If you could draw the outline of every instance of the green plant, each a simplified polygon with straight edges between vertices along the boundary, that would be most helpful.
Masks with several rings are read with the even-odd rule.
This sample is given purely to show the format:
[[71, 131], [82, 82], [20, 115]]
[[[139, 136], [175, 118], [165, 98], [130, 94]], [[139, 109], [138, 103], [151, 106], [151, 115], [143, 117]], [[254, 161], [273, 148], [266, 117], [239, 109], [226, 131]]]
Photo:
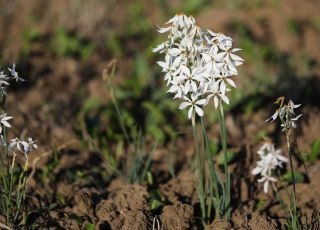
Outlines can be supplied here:
[[[231, 38], [220, 33], [216, 33], [210, 30], [203, 30], [197, 26], [193, 17], [182, 14], [177, 14], [166, 23], [168, 27], [159, 28], [158, 33], [168, 33], [167, 40], [162, 43], [152, 50], [153, 52], [166, 54], [164, 60], [157, 62], [164, 73], [164, 80], [169, 88], [167, 92], [174, 94], [173, 99], [180, 99], [182, 102], [179, 107], [180, 111], [188, 108], [188, 117], [191, 121], [193, 132], [195, 147], [195, 163], [198, 180], [198, 189], [202, 218], [204, 223], [211, 220], [212, 204], [215, 209], [216, 217], [219, 218], [222, 214], [228, 221], [231, 217], [231, 186], [230, 173], [228, 167], [227, 137], [226, 132], [224, 111], [225, 109], [223, 104], [229, 104], [229, 100], [228, 96], [231, 89], [236, 87], [233, 77], [238, 74], [237, 67], [242, 64], [244, 60], [235, 54], [242, 49], [234, 48], [233, 47]], [[203, 118], [204, 114], [203, 108], [210, 104], [211, 100], [214, 108], [218, 110], [218, 114], [222, 146], [224, 157], [223, 165], [225, 174], [223, 184], [218, 177], [214, 167], [212, 156]], [[201, 117], [202, 139], [202, 149], [200, 147], [197, 130], [197, 118]], [[205, 172], [206, 164], [209, 169], [209, 173]]]
[[15, 63], [13, 67], [8, 69], [10, 73], [10, 77], [4, 74], [4, 71], [0, 71], [0, 94], [1, 96], [0, 107], [2, 111], [2, 115], [0, 115], [0, 145], [1, 149], [0, 156], [0, 211], [4, 216], [8, 225], [12, 226], [14, 228], [23, 227], [25, 226], [28, 213], [26, 206], [26, 194], [29, 163], [29, 159], [28, 155], [35, 149], [37, 148], [37, 144], [31, 137], [26, 140], [22, 140], [17, 137], [10, 140], [8, 138], [8, 128], [11, 128], [10, 121], [13, 117], [6, 115], [6, 89], [9, 84], [9, 81], [15, 80], [16, 81], [24, 81], [24, 79], [20, 78], [15, 69]]
[[51, 45], [51, 49], [52, 49], [54, 53], [61, 57], [66, 56], [79, 56], [81, 59], [86, 60], [90, 57], [94, 49], [94, 45], [93, 44], [80, 39], [76, 36], [67, 32], [65, 29], [60, 27], [61, 28], [57, 28], [54, 34]]
[[[297, 203], [296, 186], [297, 180], [301, 180], [301, 175], [294, 172], [293, 163], [293, 150], [292, 139], [291, 141], [293, 129], [297, 127], [297, 121], [303, 114], [296, 115], [294, 110], [302, 105], [296, 105], [290, 100], [286, 105], [284, 102], [286, 97], [280, 97], [274, 102], [280, 106], [276, 111], [267, 121], [273, 121], [279, 118], [281, 124], [282, 130], [285, 134], [289, 158], [290, 170], [291, 177], [290, 182], [292, 185], [292, 193], [287, 192], [289, 194], [290, 202], [290, 206], [289, 210], [290, 216], [287, 220], [287, 224], [290, 228], [294, 229], [300, 229], [299, 222]], [[287, 186], [285, 186], [286, 191], [287, 191]], [[289, 181], [287, 176], [287, 181]]]
[[158, 144], [154, 144], [152, 148], [148, 152], [145, 145], [145, 141], [144, 136], [141, 130], [136, 127], [136, 125], [131, 125], [130, 131], [128, 130], [124, 114], [121, 110], [117, 101], [114, 90], [115, 90], [112, 82], [115, 76], [116, 64], [116, 60], [110, 62], [107, 69], [104, 70], [103, 74], [103, 78], [106, 82], [107, 88], [110, 94], [112, 103], [114, 107], [116, 114], [117, 120], [124, 137], [125, 147], [122, 143], [120, 149], [125, 148], [126, 156], [120, 156], [123, 154], [116, 154], [115, 157], [109, 155], [105, 157], [108, 164], [117, 175], [127, 178], [125, 179], [130, 183], [142, 183], [147, 181], [147, 177], [149, 172], [153, 153], [157, 145]]
[[320, 140], [319, 138], [317, 139], [312, 143], [311, 150], [310, 154], [309, 159], [311, 162], [314, 162], [319, 158], [320, 154]]

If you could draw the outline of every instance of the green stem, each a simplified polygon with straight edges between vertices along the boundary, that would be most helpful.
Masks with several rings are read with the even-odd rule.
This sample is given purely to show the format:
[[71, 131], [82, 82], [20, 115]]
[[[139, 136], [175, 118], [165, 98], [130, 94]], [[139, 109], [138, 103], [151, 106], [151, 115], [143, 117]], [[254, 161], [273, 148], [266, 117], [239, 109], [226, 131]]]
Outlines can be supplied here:
[[224, 211], [226, 220], [229, 220], [230, 218], [231, 211], [230, 206], [231, 195], [230, 192], [230, 176], [227, 163], [227, 146], [226, 139], [227, 141], [226, 133], [225, 120], [224, 115], [224, 111], [221, 99], [219, 102], [219, 118], [220, 128], [221, 138], [224, 156], [224, 163], [225, 183], [225, 190], [224, 207]]
[[13, 157], [10, 170], [9, 188], [9, 197], [8, 199], [10, 203], [10, 205], [9, 209], [12, 210], [13, 210], [14, 207], [12, 207], [12, 201], [11, 203], [13, 193], [12, 188], [13, 190], [14, 169], [15, 163], [16, 153], [13, 153]]
[[204, 163], [202, 158], [200, 154], [198, 139], [198, 137], [195, 122], [195, 114], [193, 114], [192, 120], [192, 124], [194, 139], [195, 144], [196, 148], [196, 169], [198, 176], [198, 181], [199, 197], [202, 215], [203, 221], [207, 220], [206, 219], [205, 197], [205, 193], [204, 174]]
[[[220, 197], [218, 183], [218, 177], [213, 163], [212, 156], [210, 149], [210, 147], [206, 130], [203, 117], [201, 117], [201, 123], [202, 131], [204, 142], [206, 147], [205, 150], [207, 154], [207, 159], [209, 170], [209, 185], [208, 187], [212, 202], [211, 200], [210, 204], [213, 202], [216, 213], [218, 220], [220, 217], [220, 205], [219, 200], [220, 202]], [[208, 206], [208, 217], [212, 216], [211, 215], [211, 205]]]
[[297, 213], [296, 196], [296, 192], [295, 179], [293, 167], [292, 155], [291, 152], [290, 135], [290, 130], [286, 132], [286, 137], [288, 152], [289, 156], [290, 168], [292, 180], [293, 190], [293, 199], [292, 197], [291, 202], [293, 206], [294, 217], [293, 224], [293, 229], [297, 229]]
[[128, 133], [125, 127], [125, 126], [122, 114], [121, 113], [119, 107], [115, 98], [113, 94], [113, 90], [112, 93], [112, 101], [116, 110], [116, 111], [118, 118], [119, 123], [123, 133], [124, 133], [127, 143], [128, 145], [130, 142], [130, 141]]
[[[24, 206], [25, 202], [25, 198], [27, 178], [28, 161], [28, 157], [25, 162], [23, 170], [20, 174], [19, 179], [17, 191], [16, 204], [16, 212], [14, 218], [14, 222], [16, 222], [19, 215], [22, 215], [22, 217], [26, 215], [25, 207]], [[21, 209], [21, 205], [22, 203], [23, 207]]]

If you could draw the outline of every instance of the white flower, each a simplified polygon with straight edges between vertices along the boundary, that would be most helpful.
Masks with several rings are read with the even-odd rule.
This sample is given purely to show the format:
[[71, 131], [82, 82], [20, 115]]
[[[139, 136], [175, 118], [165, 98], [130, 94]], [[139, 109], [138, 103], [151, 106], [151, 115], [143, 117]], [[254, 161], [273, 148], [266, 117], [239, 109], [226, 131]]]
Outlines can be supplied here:
[[290, 99], [288, 103], [288, 104], [283, 105], [284, 99], [284, 97], [281, 97], [277, 99], [278, 100], [274, 103], [279, 104], [280, 102], [280, 106], [271, 117], [266, 120], [266, 122], [270, 121], [272, 122], [278, 118], [279, 118], [281, 123], [281, 127], [283, 127], [282, 131], [288, 131], [291, 127], [296, 128], [297, 126], [296, 121], [303, 115], [301, 114], [296, 116], [295, 113], [294, 109], [295, 109], [301, 106], [301, 104], [295, 105]]
[[283, 152], [279, 149], [275, 150], [274, 144], [268, 141], [267, 140], [257, 152], [260, 156], [261, 158], [266, 157], [270, 155], [275, 162], [275, 165], [278, 166], [282, 167], [282, 163], [285, 162], [285, 163], [288, 162], [288, 159], [280, 154]]
[[228, 85], [230, 85], [235, 88], [236, 88], [235, 82], [226, 75], [221, 74], [216, 78], [216, 82], [219, 84], [220, 82], [220, 90], [224, 92], [226, 91], [227, 87], [226, 83], [228, 83]]
[[[200, 27], [197, 26], [193, 17], [189, 17], [183, 14], [177, 14], [167, 22], [165, 27], [159, 28], [158, 33], [167, 34], [167, 40], [154, 49], [152, 52], [165, 53], [165, 60], [157, 62], [162, 69], [164, 80], [169, 87], [167, 92], [176, 94], [173, 99], [183, 99], [187, 100], [181, 104], [179, 108], [190, 106], [188, 118], [192, 117], [192, 113], [196, 113], [200, 116], [204, 115], [201, 107], [208, 105], [204, 101], [208, 102], [212, 97], [214, 102], [214, 107], [217, 108], [220, 100], [229, 104], [229, 100], [226, 94], [231, 90], [227, 87], [236, 88], [236, 84], [231, 77], [237, 75], [237, 66], [241, 65], [244, 60], [235, 53], [241, 50], [232, 46], [232, 39], [225, 35], [208, 30], [203, 31]], [[203, 103], [200, 106], [190, 105], [195, 101]], [[196, 96], [198, 98], [193, 100]]]
[[174, 99], [178, 98], [182, 98], [185, 94], [184, 93], [185, 89], [184, 91], [184, 85], [183, 78], [180, 76], [175, 78], [171, 81], [171, 86], [167, 92], [171, 93], [175, 93]]
[[23, 141], [22, 143], [24, 148], [24, 153], [27, 154], [34, 150], [35, 149], [37, 149], [37, 146], [36, 141], [31, 138], [27, 138], [29, 139], [27, 141]]
[[152, 49], [152, 50], [155, 54], [156, 52], [163, 53], [168, 45], [167, 42], [166, 42], [159, 44], [157, 47]]
[[265, 142], [260, 148], [257, 152], [260, 158], [261, 159], [257, 162], [257, 166], [252, 170], [252, 174], [255, 175], [261, 174], [261, 178], [257, 181], [260, 182], [264, 182], [264, 192], [266, 193], [268, 192], [269, 182], [273, 183], [277, 181], [273, 176], [274, 170], [278, 167], [282, 167], [283, 163], [289, 162], [287, 158], [281, 155], [281, 150], [276, 150], [274, 146], [271, 142]]
[[16, 137], [16, 138], [10, 140], [9, 149], [14, 150], [12, 149], [16, 149], [25, 154], [26, 158], [28, 154], [35, 149], [37, 149], [37, 147], [36, 140], [35, 142], [32, 138], [28, 138], [28, 140], [27, 141], [21, 140], [20, 139]]
[[219, 84], [217, 82], [213, 82], [209, 87], [208, 92], [208, 96], [206, 100], [206, 103], [207, 105], [212, 97], [214, 101], [214, 107], [217, 108], [219, 104], [220, 100], [220, 99], [226, 103], [227, 104], [229, 104], [229, 100], [225, 93], [226, 88], [224, 88], [224, 91], [221, 91], [220, 87], [219, 89]]
[[5, 112], [4, 114], [0, 115], [0, 124], [1, 122], [0, 129], [0, 135], [2, 132], [3, 127], [2, 126], [6, 127], [11, 128], [11, 126], [8, 121], [14, 117], [8, 116], [7, 115]]
[[262, 178], [258, 179], [258, 182], [263, 183], [264, 183], [264, 187], [263, 185], [264, 191], [266, 193], [268, 193], [269, 185], [269, 183], [273, 183], [277, 182], [277, 179], [271, 176], [267, 175], [263, 175]]
[[162, 67], [162, 72], [165, 72], [164, 80], [168, 83], [166, 84], [169, 85], [173, 78], [179, 74], [180, 70], [180, 63], [181, 57], [178, 57], [174, 59], [169, 55], [166, 55], [165, 57], [165, 61], [158, 61], [157, 64]]
[[14, 62], [12, 68], [8, 68], [9, 71], [14, 80], [16, 80], [16, 82], [21, 81], [25, 81], [24, 79], [19, 77], [18, 72], [16, 72], [15, 68], [16, 66]]
[[8, 80], [9, 80], [7, 76], [5, 75], [3, 71], [0, 71], [0, 85], [5, 85], [5, 86], [9, 85]]
[[3, 95], [1, 96], [6, 95], [6, 88], [9, 84], [8, 82], [9, 78], [5, 75], [3, 71], [0, 71], [0, 94]]
[[240, 51], [242, 49], [236, 48], [233, 49], [222, 46], [221, 49], [222, 49], [222, 53], [221, 51], [217, 56], [217, 59], [220, 60], [225, 60], [228, 65], [231, 65], [236, 66], [240, 65], [245, 61], [242, 58], [234, 54], [234, 52]]
[[203, 70], [197, 68], [193, 68], [190, 72], [190, 69], [187, 67], [183, 65], [181, 67], [181, 73], [183, 73], [183, 80], [185, 80], [184, 91], [185, 95], [186, 94], [189, 92], [197, 92], [198, 86], [198, 82], [200, 82], [203, 80], [201, 71]]
[[203, 111], [200, 106], [202, 106], [207, 102], [205, 101], [207, 100], [203, 99], [198, 100], [198, 95], [196, 94], [192, 94], [191, 97], [191, 99], [187, 97], [185, 97], [183, 98], [187, 101], [186, 102], [182, 102], [179, 107], [180, 110], [182, 110], [188, 107], [190, 107], [188, 113], [188, 118], [191, 119], [194, 113], [194, 109], [199, 116], [203, 116]]
[[168, 21], [167, 20], [166, 24], [172, 24], [176, 27], [185, 28], [189, 29], [191, 27], [195, 25], [195, 19], [192, 17], [187, 17], [186, 15], [182, 14], [178, 14], [176, 15]]
[[15, 138], [10, 140], [9, 149], [11, 149], [11, 150], [15, 148], [20, 151], [23, 152], [23, 145], [22, 141], [18, 138], [17, 137]]

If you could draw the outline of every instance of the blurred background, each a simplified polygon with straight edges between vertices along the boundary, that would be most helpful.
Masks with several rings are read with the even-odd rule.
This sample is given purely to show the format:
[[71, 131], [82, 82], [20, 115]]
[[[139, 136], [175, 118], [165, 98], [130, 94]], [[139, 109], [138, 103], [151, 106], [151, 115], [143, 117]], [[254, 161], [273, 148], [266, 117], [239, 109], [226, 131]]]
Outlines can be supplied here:
[[[274, 108], [272, 104], [277, 97], [284, 95], [298, 103], [303, 103], [305, 116], [300, 135], [303, 139], [300, 143], [308, 149], [319, 134], [320, 122], [319, 114], [320, 40], [320, 2], [316, 0], [251, 0], [210, 1], [206, 0], [126, 0], [68, 0], [45, 1], [41, 0], [0, 0], [0, 63], [3, 68], [16, 61], [17, 69], [28, 82], [12, 87], [8, 105], [18, 130], [22, 129], [36, 137], [44, 148], [61, 145], [74, 140], [82, 140], [87, 143], [91, 141], [102, 151], [110, 151], [110, 144], [117, 143], [124, 139], [116, 119], [114, 109], [110, 102], [110, 94], [102, 77], [103, 70], [107, 68], [110, 61], [116, 59], [115, 95], [124, 115], [125, 124], [128, 128], [137, 127], [151, 140], [156, 140], [165, 145], [172, 142], [180, 132], [185, 133], [188, 122], [185, 111], [178, 111], [178, 102], [171, 100], [162, 81], [162, 75], [156, 61], [161, 57], [152, 53], [151, 49], [165, 39], [164, 35], [159, 35], [156, 30], [177, 13], [182, 12], [193, 15], [201, 27], [224, 33], [234, 39], [234, 46], [244, 49], [238, 54], [246, 60], [240, 68], [240, 73], [237, 81], [238, 89], [232, 92], [227, 120], [230, 142], [234, 145], [257, 141], [263, 136], [276, 134], [273, 138], [277, 140], [277, 128], [267, 125], [263, 122], [272, 112]], [[216, 113], [208, 111], [208, 118], [213, 137], [218, 140]]]
[[[131, 146], [138, 147], [142, 157], [137, 162], [144, 172], [140, 179], [127, 176], [128, 183], [148, 183], [148, 190], [153, 198], [149, 200], [153, 210], [159, 211], [159, 207], [168, 201], [194, 204], [197, 198], [190, 168], [192, 164], [193, 146], [192, 132], [186, 111], [178, 111], [179, 102], [172, 100], [162, 79], [162, 74], [156, 61], [165, 57], [152, 53], [152, 49], [167, 38], [157, 33], [157, 28], [179, 12], [193, 15], [200, 27], [223, 33], [234, 38], [233, 46], [244, 49], [238, 53], [245, 61], [236, 80], [238, 89], [232, 91], [226, 117], [229, 149], [233, 149], [240, 160], [232, 166], [238, 176], [251, 185], [250, 191], [242, 184], [234, 195], [237, 201], [241, 198], [245, 208], [248, 203], [263, 211], [269, 200], [265, 195], [262, 206], [256, 196], [257, 205], [251, 202], [253, 193], [258, 191], [250, 172], [256, 148], [265, 137], [270, 137], [276, 144], [277, 148], [286, 147], [278, 125], [264, 123], [276, 108], [273, 103], [279, 96], [284, 96], [303, 106], [301, 119], [297, 131], [299, 148], [312, 156], [311, 165], [320, 155], [320, 9], [319, 0], [144, 0], [0, 0], [0, 69], [6, 69], [15, 62], [20, 76], [28, 81], [11, 85], [8, 94], [7, 113], [13, 117], [11, 135], [31, 136], [38, 140], [39, 152], [30, 156], [32, 169], [29, 190], [31, 210], [36, 210], [31, 217], [40, 222], [45, 210], [58, 210], [60, 214], [50, 211], [50, 218], [62, 221], [66, 213], [78, 221], [74, 214], [83, 215], [82, 194], [90, 194], [91, 203], [95, 196], [102, 200], [106, 197], [106, 187], [112, 191], [120, 186], [114, 178], [119, 175], [118, 171], [129, 169], [128, 164], [134, 165], [128, 155]], [[210, 144], [215, 154], [219, 153], [219, 130], [216, 110], [207, 107], [206, 115]], [[116, 99], [124, 126], [132, 138], [133, 145], [127, 144], [112, 99]], [[114, 98], [102, 73], [111, 73], [116, 66], [112, 83]], [[310, 191], [302, 188], [301, 193], [306, 195], [305, 206], [309, 207], [309, 200], [320, 196], [309, 197]], [[319, 174], [319, 164], [314, 164], [312, 176]], [[79, 189], [78, 201], [72, 198]], [[151, 157], [152, 149], [156, 144], [156, 150]], [[91, 189], [83, 192], [79, 188]], [[96, 188], [102, 188], [98, 193]]]

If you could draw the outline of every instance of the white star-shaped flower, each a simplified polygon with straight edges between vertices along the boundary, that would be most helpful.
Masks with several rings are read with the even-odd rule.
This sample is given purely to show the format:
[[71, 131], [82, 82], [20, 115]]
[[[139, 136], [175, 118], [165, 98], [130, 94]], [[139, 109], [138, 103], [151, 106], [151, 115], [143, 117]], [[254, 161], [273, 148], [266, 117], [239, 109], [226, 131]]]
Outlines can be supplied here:
[[206, 103], [206, 100], [204, 99], [199, 99], [198, 101], [198, 95], [196, 94], [191, 94], [191, 98], [185, 97], [183, 99], [187, 101], [181, 103], [179, 107], [180, 110], [182, 110], [188, 107], [189, 107], [188, 116], [189, 119], [191, 119], [194, 113], [194, 110], [199, 116], [203, 116], [203, 111], [201, 107]]

